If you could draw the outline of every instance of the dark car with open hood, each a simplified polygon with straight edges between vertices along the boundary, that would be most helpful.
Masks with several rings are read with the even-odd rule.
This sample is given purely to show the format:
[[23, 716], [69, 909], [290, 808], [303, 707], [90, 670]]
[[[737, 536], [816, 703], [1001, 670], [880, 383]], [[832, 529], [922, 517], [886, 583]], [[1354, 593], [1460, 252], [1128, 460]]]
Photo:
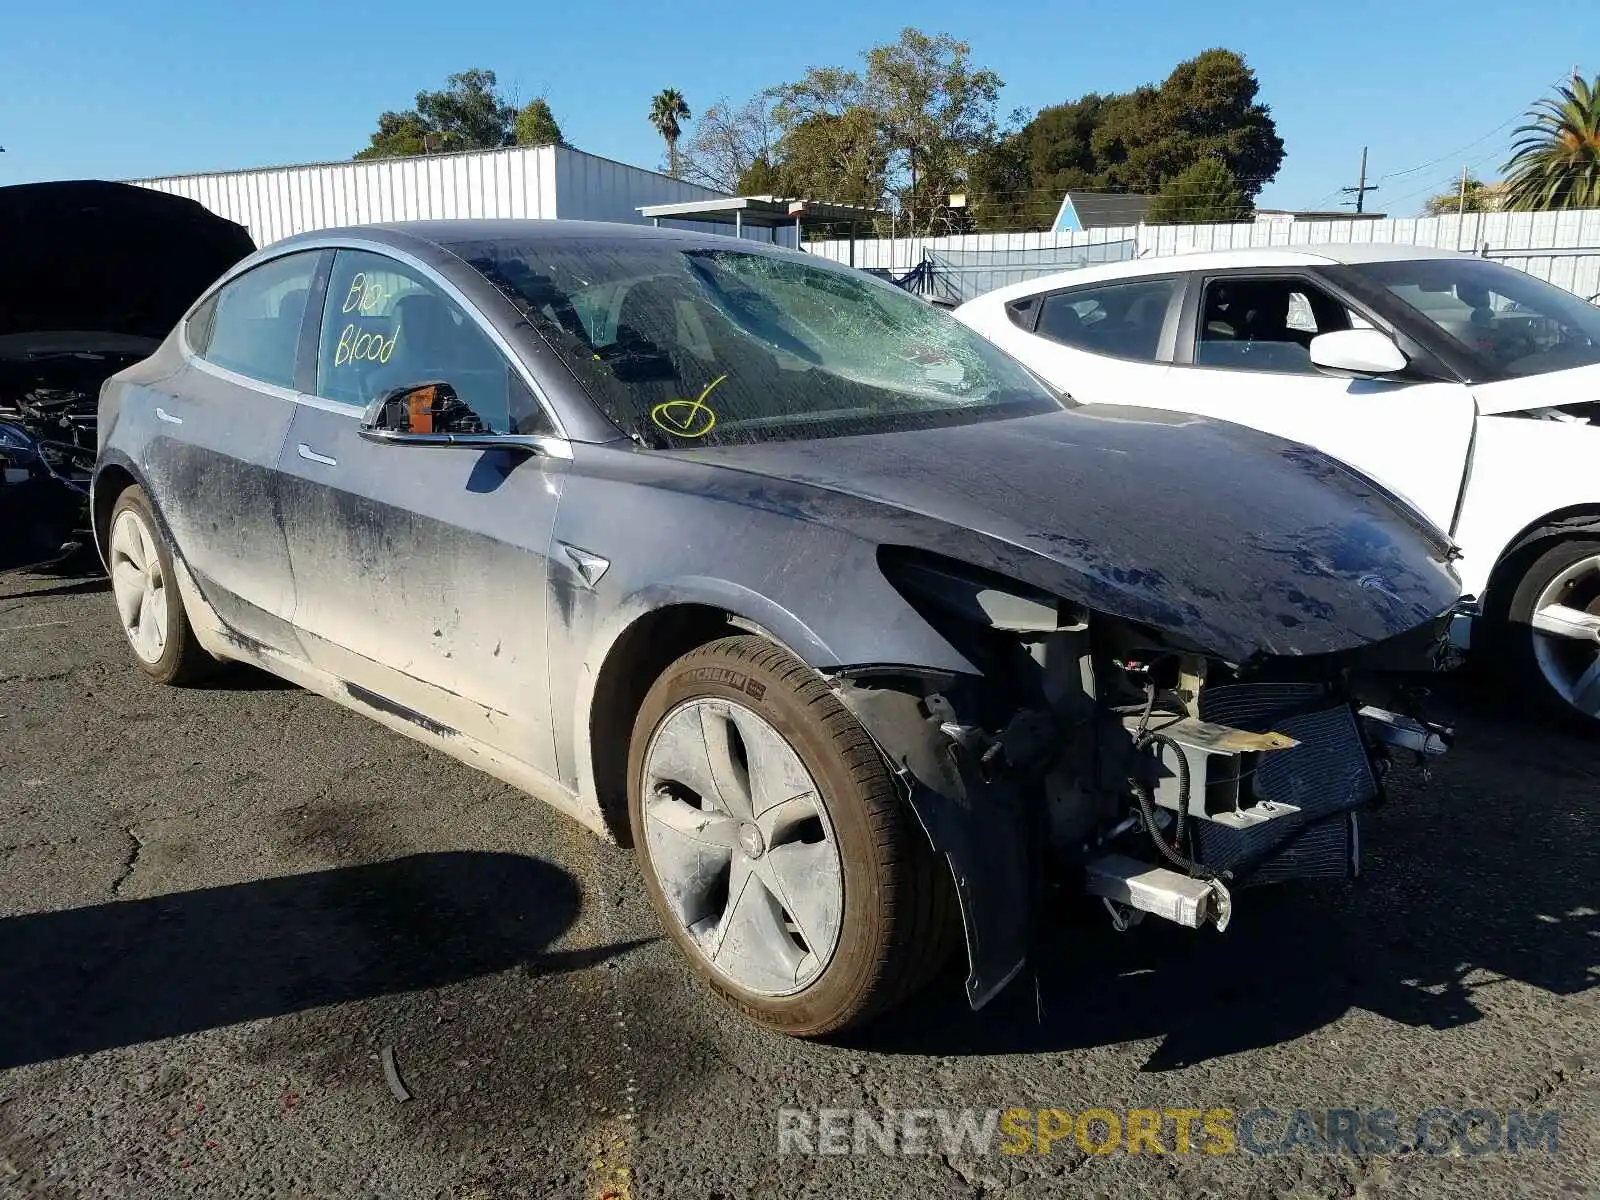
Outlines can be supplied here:
[[588, 223], [455, 221], [355, 228], [301, 235], [253, 255], [204, 292], [150, 358], [115, 375], [102, 393], [92, 521], [135, 663], [157, 682], [190, 683], [228, 659], [259, 665], [549, 801], [602, 836], [632, 843], [663, 928], [709, 985], [749, 1017], [794, 1035], [822, 1035], [874, 1017], [925, 984], [964, 941], [969, 1001], [981, 1006], [1018, 973], [1031, 950], [1040, 897], [1055, 889], [1087, 894], [1122, 929], [1147, 917], [1224, 930], [1239, 903], [1274, 904], [1270, 883], [1354, 873], [1359, 810], [1378, 799], [1388, 754], [1442, 751], [1448, 734], [1378, 694], [1388, 671], [1443, 666], [1458, 588], [1450, 542], [1399, 499], [1317, 452], [1236, 426], [1143, 408], [1077, 407], [948, 315], [876, 280], [809, 256], [722, 237]]
[[191, 200], [125, 184], [89, 180], [0, 187], [0, 473], [0, 570], [50, 563], [68, 556], [88, 541], [87, 500], [96, 447], [95, 422], [100, 387], [111, 374], [150, 355], [190, 305], [214, 279], [256, 248], [247, 231]]

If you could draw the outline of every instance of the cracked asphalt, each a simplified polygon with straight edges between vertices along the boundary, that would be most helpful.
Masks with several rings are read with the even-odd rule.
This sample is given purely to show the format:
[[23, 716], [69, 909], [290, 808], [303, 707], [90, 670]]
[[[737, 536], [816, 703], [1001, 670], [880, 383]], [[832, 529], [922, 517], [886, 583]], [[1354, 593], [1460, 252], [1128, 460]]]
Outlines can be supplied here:
[[[131, 666], [107, 593], [95, 582], [0, 575], [0, 1196], [44, 1197], [783, 1197], [1449, 1197], [1600, 1197], [1600, 743], [1541, 727], [1479, 686], [1455, 684], [1444, 699], [1462, 734], [1429, 786], [1404, 773], [1388, 806], [1363, 823], [1368, 873], [1359, 882], [1245, 894], [1226, 935], [1146, 927], [1116, 936], [1084, 908], [1057, 913], [1038, 970], [978, 1015], [964, 1009], [957, 972], [891, 1020], [832, 1046], [765, 1035], [713, 1002], [659, 936], [627, 852], [605, 845], [535, 801], [311, 695], [241, 669], [202, 691], [156, 688]], [[1248, 1108], [1301, 1109], [1390, 1109], [1406, 1124], [1433, 1106], [1559, 1113], [1556, 1151], [1432, 1155], [1401, 1140], [1394, 1153], [1174, 1154], [1087, 1153], [1069, 1136], [1044, 1155], [939, 1151], [920, 1155], [778, 1153], [779, 1110]], [[392, 1092], [380, 1059], [389, 1047], [408, 1101]]]

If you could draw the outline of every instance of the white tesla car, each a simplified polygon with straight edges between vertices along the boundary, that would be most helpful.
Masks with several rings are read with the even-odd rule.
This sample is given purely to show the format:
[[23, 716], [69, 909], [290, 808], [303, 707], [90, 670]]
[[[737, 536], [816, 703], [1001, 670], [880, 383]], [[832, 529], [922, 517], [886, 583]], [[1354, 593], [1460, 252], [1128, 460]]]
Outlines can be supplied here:
[[1492, 652], [1529, 693], [1600, 724], [1600, 412], [1600, 308], [1529, 275], [1478, 257], [1415, 247], [1371, 244], [1193, 253], [1079, 269], [996, 290], [960, 306], [955, 315], [1081, 402], [1150, 406], [1227, 419], [1317, 447], [1385, 485], [1457, 540], [1464, 590], [1481, 601], [1472, 636], [1477, 652]]

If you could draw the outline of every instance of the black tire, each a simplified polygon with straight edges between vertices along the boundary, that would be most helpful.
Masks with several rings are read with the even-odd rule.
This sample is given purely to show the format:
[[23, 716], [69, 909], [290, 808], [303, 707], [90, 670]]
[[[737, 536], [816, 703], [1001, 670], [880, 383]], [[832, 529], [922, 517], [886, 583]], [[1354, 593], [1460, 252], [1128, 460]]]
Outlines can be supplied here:
[[[934, 854], [880, 752], [854, 717], [812, 671], [785, 650], [758, 636], [735, 636], [709, 643], [677, 659], [656, 681], [641, 704], [630, 741], [628, 787], [630, 825], [648, 893], [663, 926], [701, 976], [738, 1011], [769, 1029], [806, 1038], [836, 1033], [882, 1014], [927, 984], [948, 958], [961, 928], [948, 866]], [[699, 698], [729, 699], [757, 712], [790, 743], [816, 782], [838, 843], [843, 870], [843, 915], [837, 948], [820, 975], [801, 991], [780, 998], [749, 993], [715, 972], [668, 906], [649, 860], [642, 795], [646, 750], [663, 719], [685, 701]]]
[[177, 686], [188, 686], [212, 677], [222, 665], [202, 647], [194, 635], [179, 593], [171, 555], [147, 495], [139, 485], [130, 485], [119, 494], [107, 525], [107, 559], [112, 559], [112, 534], [123, 514], [131, 512], [142, 524], [154, 549], [165, 585], [162, 589], [165, 604], [166, 640], [160, 657], [151, 663], [135, 651], [132, 656], [137, 666], [155, 682]]
[[[1532, 699], [1546, 712], [1590, 733], [1600, 730], [1600, 720], [1574, 707], [1569, 699], [1547, 675], [1535, 649], [1540, 636], [1533, 631], [1531, 622], [1539, 596], [1568, 569], [1587, 559], [1600, 558], [1600, 540], [1589, 538], [1571, 538], [1545, 544], [1545, 549], [1532, 551], [1505, 609], [1494, 648], [1503, 673], [1518, 698]], [[1574, 608], [1600, 614], [1600, 575], [1590, 581], [1575, 581], [1568, 604]], [[1594, 656], [1593, 643], [1572, 642], [1570, 646], [1552, 645], [1546, 648], [1573, 656], [1574, 663], [1581, 666], [1582, 655]]]

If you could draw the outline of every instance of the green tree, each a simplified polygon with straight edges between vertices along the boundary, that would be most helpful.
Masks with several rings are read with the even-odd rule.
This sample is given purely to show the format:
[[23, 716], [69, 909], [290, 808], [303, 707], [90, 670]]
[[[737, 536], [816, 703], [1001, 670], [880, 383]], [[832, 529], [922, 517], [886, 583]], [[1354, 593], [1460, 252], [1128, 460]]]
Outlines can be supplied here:
[[997, 133], [995, 110], [1002, 81], [994, 71], [973, 65], [970, 45], [945, 34], [932, 36], [910, 27], [903, 29], [897, 41], [866, 52], [866, 102], [879, 114], [887, 158], [899, 168], [889, 182], [910, 229], [933, 232], [944, 224], [953, 229], [948, 195], [964, 188], [972, 156], [994, 143]]
[[1469, 177], [1464, 184], [1431, 197], [1424, 203], [1423, 212], [1425, 216], [1435, 216], [1496, 211], [1499, 207], [1497, 189], [1475, 178]]
[[780, 159], [775, 168], [782, 192], [797, 197], [877, 208], [882, 205], [886, 187], [886, 167], [877, 116], [863, 105], [848, 105], [840, 113], [819, 112], [788, 125], [778, 143]]
[[1223, 162], [1215, 157], [1201, 160], [1165, 181], [1147, 209], [1145, 221], [1151, 224], [1188, 224], [1243, 221], [1249, 219], [1253, 210], [1250, 199]]
[[995, 108], [1001, 81], [994, 72], [973, 65], [970, 46], [944, 33], [934, 36], [906, 27], [895, 42], [875, 47], [864, 53], [865, 71], [831, 66], [810, 68], [802, 79], [775, 89], [773, 116], [780, 133], [778, 168], [788, 187], [809, 197], [878, 206], [893, 197], [909, 229], [924, 232], [953, 228], [964, 217], [948, 206], [948, 194], [965, 188], [975, 156], [992, 146], [997, 135]]
[[664, 89], [653, 98], [648, 119], [666, 143], [668, 154], [668, 174], [678, 176], [678, 156], [677, 145], [682, 132], [681, 122], [691, 119], [692, 115], [686, 100], [676, 89]]
[[1093, 151], [1105, 183], [1135, 192], [1156, 193], [1165, 179], [1174, 179], [1204, 159], [1218, 159], [1252, 200], [1277, 172], [1286, 152], [1267, 107], [1258, 101], [1259, 83], [1241, 55], [1227, 49], [1211, 49], [1178, 65], [1159, 87], [1145, 86], [1106, 102], [1092, 137]]
[[377, 130], [369, 137], [370, 145], [353, 156], [356, 160], [363, 160], [420, 155], [426, 152], [426, 139], [431, 132], [415, 111], [399, 112], [387, 111], [379, 115]]
[[1600, 75], [1591, 83], [1575, 73], [1570, 82], [1558, 88], [1554, 97], [1541, 98], [1528, 113], [1529, 122], [1515, 129], [1512, 155], [1502, 169], [1507, 172], [1505, 208], [1520, 211], [1600, 207]]
[[546, 99], [542, 97], [535, 97], [519, 110], [514, 121], [513, 132], [515, 144], [525, 146], [565, 145], [566, 143], [561, 130]]
[[755, 159], [738, 177], [732, 190], [736, 195], [775, 195], [784, 193], [782, 177], [778, 169], [765, 155]]
[[369, 146], [354, 157], [366, 159], [420, 154], [429, 150], [456, 151], [499, 148], [513, 144], [513, 126], [517, 112], [498, 91], [495, 72], [476, 68], [448, 76], [444, 90], [418, 92], [414, 108], [403, 112], [385, 112], [379, 116], [377, 131], [369, 137]]
[[1177, 65], [1163, 82], [1109, 95], [1091, 93], [1069, 103], [1048, 107], [975, 157], [969, 198], [978, 227], [988, 229], [1047, 228], [1067, 190], [1115, 190], [1154, 194], [1205, 159], [1221, 161], [1249, 201], [1278, 171], [1285, 152], [1267, 106], [1259, 102], [1259, 82], [1240, 54], [1224, 49], [1212, 49]]
[[977, 228], [988, 230], [1039, 229], [1049, 227], [1067, 190], [1104, 187], [1091, 142], [1107, 99], [1093, 92], [1075, 101], [1042, 109], [1033, 119], [1022, 123], [1023, 113], [1013, 115], [1012, 123], [1018, 126], [975, 156], [971, 170], [969, 202]]

